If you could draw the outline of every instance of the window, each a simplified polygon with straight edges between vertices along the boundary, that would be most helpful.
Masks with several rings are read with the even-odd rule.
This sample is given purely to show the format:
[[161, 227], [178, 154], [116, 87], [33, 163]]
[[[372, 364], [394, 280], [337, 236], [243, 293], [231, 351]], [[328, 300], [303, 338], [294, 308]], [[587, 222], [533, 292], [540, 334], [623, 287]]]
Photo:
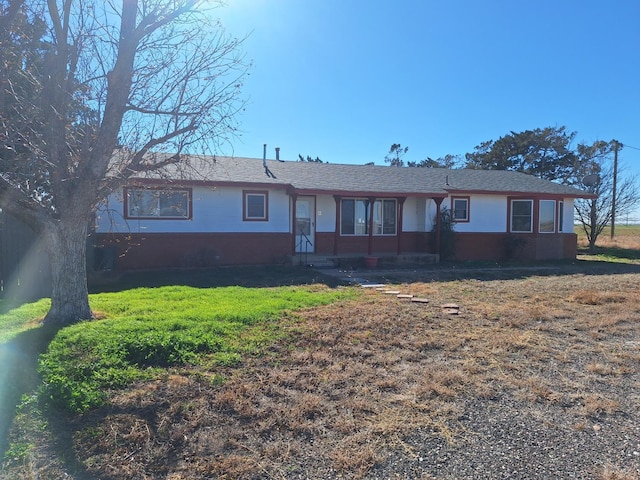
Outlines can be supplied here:
[[[370, 201], [367, 199], [343, 199], [341, 203], [341, 235], [368, 235], [370, 222]], [[383, 199], [374, 201], [373, 210], [373, 235], [396, 235], [397, 213], [397, 204], [395, 199]]]
[[264, 191], [257, 192], [255, 191], [245, 191], [243, 194], [243, 220], [248, 221], [264, 221], [268, 220], [268, 192]]
[[564, 214], [564, 203], [563, 201], [559, 201], [558, 210], [558, 230], [559, 232], [563, 232]]
[[191, 191], [188, 189], [152, 189], [132, 188], [130, 189], [125, 189], [126, 206], [125, 206], [127, 218], [168, 219], [189, 219], [191, 216], [190, 208], [191, 204]]
[[365, 199], [343, 199], [341, 206], [341, 235], [368, 235], [369, 219], [369, 201]]
[[373, 226], [373, 235], [396, 235], [396, 201], [391, 199], [386, 199], [384, 200], [379, 200], [374, 203]]
[[532, 232], [532, 228], [533, 224], [532, 220], [533, 200], [512, 200], [511, 205], [511, 232]]
[[458, 222], [469, 222], [469, 197], [452, 197], [451, 204], [451, 208], [452, 220]]
[[539, 233], [555, 233], [555, 214], [556, 202], [553, 200], [540, 200], [539, 205]]

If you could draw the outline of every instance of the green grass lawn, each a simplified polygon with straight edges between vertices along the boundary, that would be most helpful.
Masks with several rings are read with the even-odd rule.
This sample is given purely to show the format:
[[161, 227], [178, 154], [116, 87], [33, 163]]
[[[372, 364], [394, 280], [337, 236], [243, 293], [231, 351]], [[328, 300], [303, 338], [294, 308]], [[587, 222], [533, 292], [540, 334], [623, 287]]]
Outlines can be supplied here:
[[50, 303], [49, 299], [42, 299], [36, 302], [24, 304], [16, 308], [12, 308], [6, 301], [0, 299], [0, 344], [4, 343], [13, 338], [20, 333], [40, 326], [40, 321], [49, 309]]
[[[604, 262], [623, 263], [637, 263], [640, 259], [640, 225], [619, 225], [615, 227], [615, 236], [611, 239], [610, 232], [610, 228], [606, 227], [601, 234], [597, 238], [595, 251], [593, 255], [589, 255], [590, 258]], [[588, 241], [582, 228], [576, 227], [575, 231], [578, 236], [578, 253], [582, 255], [589, 254]]]
[[[169, 367], [183, 365], [229, 365], [239, 362], [243, 355], [257, 353], [284, 334], [275, 320], [304, 308], [333, 302], [353, 295], [353, 289], [338, 289], [317, 285], [263, 288], [227, 287], [200, 288], [188, 286], [169, 286], [90, 294], [90, 305], [100, 319], [83, 322], [64, 328], [57, 333], [40, 359], [40, 372], [43, 382], [40, 394], [47, 402], [74, 412], [81, 412], [101, 404], [107, 399], [109, 390], [122, 388], [137, 380], [153, 378]], [[49, 304], [46, 299], [2, 313], [0, 319], [1, 341], [5, 341], [29, 329], [38, 327], [36, 320], [45, 314]]]

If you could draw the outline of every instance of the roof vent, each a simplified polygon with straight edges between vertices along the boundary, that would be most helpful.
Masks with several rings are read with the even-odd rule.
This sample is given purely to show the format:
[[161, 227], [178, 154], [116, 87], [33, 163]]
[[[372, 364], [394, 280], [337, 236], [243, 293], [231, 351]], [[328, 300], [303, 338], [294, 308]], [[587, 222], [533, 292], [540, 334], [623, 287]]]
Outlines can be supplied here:
[[263, 165], [265, 169], [267, 168], [266, 164], [266, 160], [267, 144], [263, 144]]

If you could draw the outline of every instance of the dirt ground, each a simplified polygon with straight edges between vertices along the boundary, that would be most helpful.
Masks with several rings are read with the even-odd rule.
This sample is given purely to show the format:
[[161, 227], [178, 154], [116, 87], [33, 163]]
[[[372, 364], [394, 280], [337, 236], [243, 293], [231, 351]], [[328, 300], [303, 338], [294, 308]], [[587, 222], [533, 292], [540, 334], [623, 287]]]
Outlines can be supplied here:
[[359, 300], [305, 311], [281, 321], [291, 339], [274, 346], [266, 354], [246, 359], [240, 367], [207, 371], [184, 368], [171, 371], [161, 380], [139, 384], [114, 396], [108, 407], [77, 418], [50, 417], [29, 458], [19, 464], [5, 465], [0, 478], [135, 479], [300, 479], [304, 478], [523, 479], [566, 478], [612, 480], [640, 480], [640, 266], [598, 267], [518, 271], [438, 272], [428, 271], [365, 272], [370, 279], [385, 281], [385, 289], [425, 300], [420, 302], [368, 287]]

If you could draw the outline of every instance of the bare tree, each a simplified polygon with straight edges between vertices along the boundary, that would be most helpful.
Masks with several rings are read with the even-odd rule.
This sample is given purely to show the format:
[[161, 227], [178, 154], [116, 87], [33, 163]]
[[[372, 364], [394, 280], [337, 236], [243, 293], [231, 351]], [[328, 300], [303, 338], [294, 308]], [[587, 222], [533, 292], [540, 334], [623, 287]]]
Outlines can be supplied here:
[[577, 154], [580, 160], [576, 169], [575, 185], [594, 195], [594, 198], [584, 199], [575, 199], [575, 211], [576, 217], [588, 240], [590, 253], [595, 253], [595, 247], [597, 238], [610, 223], [612, 218], [614, 194], [615, 194], [615, 214], [618, 216], [632, 210], [640, 201], [640, 192], [638, 188], [636, 178], [624, 175], [624, 169], [619, 168], [617, 174], [617, 184], [614, 193], [614, 170], [610, 156], [615, 146], [616, 141], [608, 142], [597, 141], [591, 145], [578, 145]]
[[[239, 93], [248, 68], [239, 50], [242, 40], [230, 38], [212, 17], [211, 2], [196, 0], [12, 0], [0, 0], [0, 23], [4, 28], [0, 56], [2, 66], [0, 107], [0, 207], [28, 224], [45, 240], [51, 262], [52, 277], [51, 308], [45, 322], [63, 324], [93, 317], [88, 302], [85, 246], [89, 226], [99, 202], [133, 175], [176, 165], [188, 169], [190, 154], [213, 152], [236, 131], [235, 115], [244, 106]], [[30, 41], [18, 44], [16, 39], [31, 36]]]

